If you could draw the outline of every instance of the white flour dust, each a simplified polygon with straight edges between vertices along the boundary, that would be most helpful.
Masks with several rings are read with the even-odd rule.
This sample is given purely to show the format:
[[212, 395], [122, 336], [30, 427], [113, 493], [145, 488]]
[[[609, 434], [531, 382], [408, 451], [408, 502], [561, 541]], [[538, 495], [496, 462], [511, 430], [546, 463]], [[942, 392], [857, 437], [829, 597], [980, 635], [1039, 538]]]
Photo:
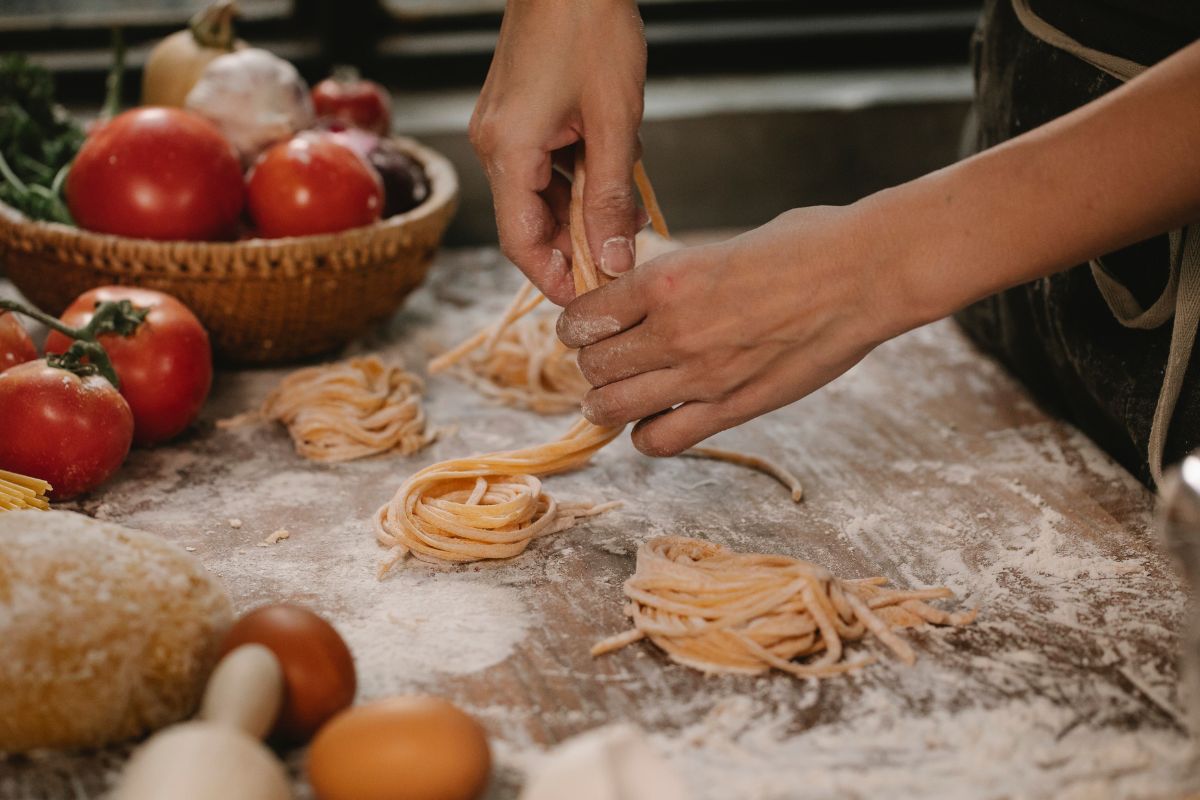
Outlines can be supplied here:
[[354, 614], [342, 622], [341, 630], [355, 655], [357, 667], [362, 678], [361, 697], [368, 698], [398, 693], [440, 674], [460, 675], [480, 671], [506, 659], [525, 634], [532, 618], [515, 589], [439, 574], [412, 579], [407, 576], [385, 581], [372, 591], [359, 595]]
[[795, 732], [790, 713], [781, 713], [753, 698], [739, 695], [719, 701], [704, 718], [673, 736], [656, 735], [656, 743], [688, 780], [697, 799], [773, 800], [894, 797], [955, 798], [970, 796], [1023, 798], [1046, 797], [1094, 800], [1123, 797], [1157, 797], [1180, 785], [1190, 767], [1188, 746], [1173, 732], [1129, 731], [1123, 734], [1098, 736], [1072, 712], [1043, 699], [1011, 703], [997, 708], [968, 708], [951, 714], [941, 709], [914, 719], [899, 713], [894, 692], [876, 689], [862, 694], [841, 722]]

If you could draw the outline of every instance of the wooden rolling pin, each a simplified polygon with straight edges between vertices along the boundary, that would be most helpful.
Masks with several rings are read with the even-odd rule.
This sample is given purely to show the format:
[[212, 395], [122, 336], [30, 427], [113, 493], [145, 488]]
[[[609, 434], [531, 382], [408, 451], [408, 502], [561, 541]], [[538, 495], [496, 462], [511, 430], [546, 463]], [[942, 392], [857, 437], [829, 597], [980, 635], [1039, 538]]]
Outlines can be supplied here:
[[283, 701], [283, 676], [280, 664], [271, 651], [259, 644], [247, 644], [233, 650], [220, 661], [210, 678], [197, 719], [166, 728], [148, 739], [132, 756], [113, 795], [114, 800], [288, 800], [293, 796], [283, 765], [260, 740], [273, 726]]

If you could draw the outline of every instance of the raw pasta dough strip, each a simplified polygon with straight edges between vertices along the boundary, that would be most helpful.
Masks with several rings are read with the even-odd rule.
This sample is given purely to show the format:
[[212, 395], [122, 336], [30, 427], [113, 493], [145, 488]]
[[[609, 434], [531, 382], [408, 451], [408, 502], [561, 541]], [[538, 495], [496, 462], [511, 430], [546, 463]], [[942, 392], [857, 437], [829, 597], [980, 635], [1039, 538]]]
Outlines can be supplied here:
[[[635, 573], [625, 582], [626, 610], [635, 628], [599, 642], [591, 651], [597, 657], [647, 637], [676, 661], [703, 671], [757, 674], [773, 668], [801, 677], [827, 677], [861, 667], [872, 660], [842, 661], [844, 642], [859, 640], [869, 631], [905, 664], [915, 663], [915, 652], [892, 628], [904, 624], [967, 625], [975, 619], [976, 610], [949, 613], [925, 604], [925, 599], [953, 596], [947, 588], [908, 591], [884, 588], [885, 578], [840, 580], [818, 565], [785, 556], [736, 553], [718, 545], [684, 537], [658, 537], [639, 547]], [[904, 622], [889, 621], [885, 612], [900, 610], [906, 615]], [[820, 656], [805, 664], [793, 659]]]
[[578, 369], [575, 352], [565, 347], [555, 335], [553, 316], [548, 314], [526, 316], [545, 298], [526, 283], [515, 297], [499, 320], [481, 330], [458, 346], [432, 360], [429, 365], [430, 374], [449, 371], [485, 396], [507, 405], [526, 408], [540, 414], [555, 414], [577, 409], [581, 398], [591, 388]]
[[393, 451], [409, 456], [428, 445], [437, 435], [426, 431], [426, 420], [421, 398], [424, 386], [420, 378], [398, 365], [386, 365], [375, 355], [336, 363], [300, 369], [287, 376], [266, 399], [258, 411], [218, 423], [222, 427], [233, 427], [249, 421], [267, 419], [279, 421], [287, 427], [299, 455], [319, 462], [340, 462]]
[[431, 360], [429, 364], [429, 371], [433, 373], [440, 372], [460, 361], [472, 351], [479, 347], [494, 343], [500, 336], [504, 328], [523, 317], [544, 300], [544, 296], [539, 293], [535, 294], [532, 284], [526, 283], [519, 290], [499, 320], [480, 330], [451, 350]]
[[761, 457], [713, 447], [697, 446], [685, 451], [682, 455], [692, 457], [723, 461], [750, 468], [768, 475], [790, 490], [793, 501], [798, 503], [803, 500], [804, 492], [802, 484], [793, 474], [784, 467]]

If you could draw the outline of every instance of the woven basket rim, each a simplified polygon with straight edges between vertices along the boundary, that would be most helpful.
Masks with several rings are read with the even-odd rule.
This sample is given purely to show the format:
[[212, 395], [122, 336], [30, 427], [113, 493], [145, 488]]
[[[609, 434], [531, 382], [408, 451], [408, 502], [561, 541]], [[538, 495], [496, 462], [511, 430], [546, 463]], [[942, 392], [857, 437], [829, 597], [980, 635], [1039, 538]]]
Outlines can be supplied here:
[[431, 185], [430, 197], [413, 209], [368, 225], [337, 232], [298, 237], [258, 238], [229, 242], [173, 240], [167, 241], [135, 238], [94, 232], [61, 223], [33, 220], [0, 200], [0, 220], [13, 230], [9, 233], [36, 239], [53, 240], [57, 244], [94, 252], [133, 248], [146, 255], [176, 253], [182, 248], [203, 254], [209, 259], [283, 256], [303, 249], [313, 256], [354, 247], [382, 236], [389, 236], [443, 213], [458, 200], [458, 175], [448, 158], [410, 137], [390, 136], [390, 140], [422, 164]]

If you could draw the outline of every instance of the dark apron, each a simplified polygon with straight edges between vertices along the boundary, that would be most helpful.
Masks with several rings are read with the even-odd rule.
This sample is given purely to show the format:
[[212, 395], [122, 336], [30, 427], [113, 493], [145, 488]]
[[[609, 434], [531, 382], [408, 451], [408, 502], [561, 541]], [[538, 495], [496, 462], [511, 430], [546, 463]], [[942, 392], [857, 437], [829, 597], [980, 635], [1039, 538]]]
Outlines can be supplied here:
[[[977, 343], [1004, 363], [1046, 407], [1074, 423], [1148, 486], [1159, 481], [1162, 465], [1174, 463], [1200, 444], [1200, 366], [1188, 369], [1200, 311], [1200, 225], [1154, 238], [1052, 276], [1019, 286], [974, 304], [957, 315], [958, 322]], [[972, 49], [977, 91], [968, 146], [977, 151], [1031, 130], [1100, 96], [1192, 40], [1200, 30], [1200, 2], [1175, 8], [1168, 2], [989, 0]]]

